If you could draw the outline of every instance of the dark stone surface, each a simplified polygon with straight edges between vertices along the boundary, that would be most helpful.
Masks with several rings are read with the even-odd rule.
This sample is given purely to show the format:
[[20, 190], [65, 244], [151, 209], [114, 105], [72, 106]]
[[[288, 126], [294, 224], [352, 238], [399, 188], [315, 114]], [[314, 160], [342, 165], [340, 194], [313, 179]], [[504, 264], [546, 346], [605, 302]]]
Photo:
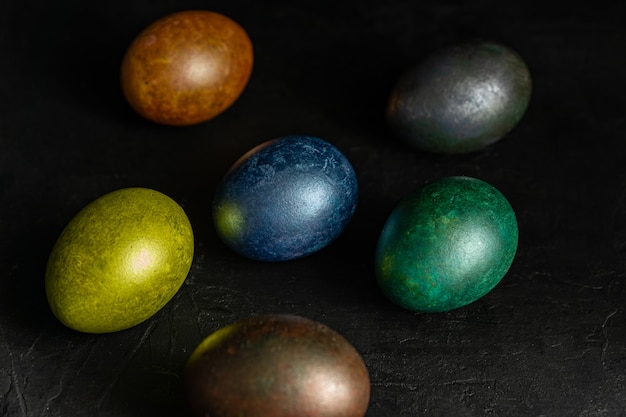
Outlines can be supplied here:
[[[424, 2], [394, 0], [318, 2], [303, 4], [287, 1], [117, 1], [103, 2], [8, 0], [0, 4], [0, 362], [0, 414], [11, 416], [187, 416], [180, 389], [183, 365], [194, 347], [214, 329], [256, 313], [292, 313], [316, 320], [340, 332], [361, 353], [371, 374], [372, 388], [368, 417], [431, 416], [626, 416], [626, 169], [626, 105], [625, 4], [617, 1], [601, 6], [520, 1]], [[189, 277], [176, 297], [152, 319], [127, 331], [106, 335], [84, 335], [67, 329], [54, 318], [45, 300], [43, 280], [47, 257], [62, 228], [81, 207], [106, 192], [128, 186], [145, 186], [167, 194], [185, 207], [195, 231], [196, 254]], [[481, 300], [449, 313], [422, 314], [405, 311], [389, 303], [376, 287], [373, 254], [383, 223], [399, 200], [425, 183], [449, 175], [468, 175], [487, 181], [506, 195], [517, 214], [520, 231], [519, 250], [510, 270], [498, 286]], [[228, 168], [243, 152], [268, 139], [288, 134], [305, 134], [324, 138], [338, 147], [353, 164], [360, 184], [359, 206], [350, 225], [336, 242], [314, 255], [293, 262], [274, 264], [247, 260], [227, 249], [213, 231], [210, 210], [214, 189]], [[404, 71], [436, 47], [471, 37], [487, 37], [508, 44], [523, 57], [533, 76], [533, 96], [525, 116], [510, 134], [484, 151], [465, 155], [436, 156], [414, 150], [396, 140], [385, 123], [384, 112], [391, 86]], [[224, 13], [246, 28], [255, 47], [255, 68], [246, 90], [232, 107], [211, 122], [187, 128], [166, 128], [141, 119], [124, 101], [119, 85], [119, 66], [126, 47], [138, 32], [155, 19], [182, 9], [205, 8]]]

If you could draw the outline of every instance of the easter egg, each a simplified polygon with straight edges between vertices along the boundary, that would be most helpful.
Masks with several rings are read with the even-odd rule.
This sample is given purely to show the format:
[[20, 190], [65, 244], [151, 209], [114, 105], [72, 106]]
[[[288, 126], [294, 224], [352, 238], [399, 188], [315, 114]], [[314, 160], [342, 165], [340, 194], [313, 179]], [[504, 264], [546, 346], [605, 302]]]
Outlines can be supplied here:
[[532, 85], [529, 71], [525, 63], [517, 53], [508, 47], [499, 43], [487, 41], [473, 41], [449, 46], [436, 51], [405, 73], [394, 86], [388, 102], [386, 115], [391, 130], [402, 140], [419, 150], [443, 154], [461, 154], [480, 150], [498, 141], [517, 125], [525, 113], [530, 100]]
[[319, 138], [308, 136], [287, 136], [265, 142], [246, 153], [229, 169], [216, 191], [213, 203], [213, 217], [216, 231], [225, 244], [240, 254], [251, 259], [267, 261], [283, 261], [301, 258], [324, 248], [342, 233], [356, 210], [358, 185], [354, 170], [347, 158], [333, 145]]
[[375, 266], [378, 283], [384, 294], [394, 303], [408, 310], [424, 312], [442, 312], [462, 307], [479, 299], [492, 290], [502, 279], [508, 271], [514, 259], [518, 243], [518, 228], [515, 214], [508, 200], [493, 186], [481, 180], [468, 177], [448, 177], [433, 182], [404, 198], [391, 213], [384, 226], [377, 244], [375, 259]]
[[96, 199], [77, 213], [62, 231], [49, 256], [45, 277], [45, 289], [51, 310], [62, 323], [75, 330], [90, 333], [109, 333], [133, 327], [154, 315], [174, 296], [183, 283], [191, 267], [194, 249], [194, 242], [191, 225], [183, 209], [169, 197], [154, 190], [143, 188], [125, 188], [108, 193]]
[[174, 13], [158, 20], [147, 27], [130, 44], [123, 58], [121, 68], [121, 84], [124, 95], [131, 107], [139, 114], [147, 119], [160, 124], [176, 126], [192, 125], [212, 119], [227, 109], [239, 98], [250, 78], [253, 64], [253, 49], [251, 41], [244, 29], [230, 18], [211, 11], [194, 10]]
[[368, 407], [370, 392], [370, 382], [367, 368], [357, 350], [341, 335], [325, 325], [303, 317], [288, 315], [262, 315], [239, 320], [216, 331], [199, 344], [189, 357], [184, 370], [184, 389], [189, 406], [193, 414], [198, 416], [227, 417], [251, 416], [282, 417], [304, 416], [311, 417], [363, 417]]

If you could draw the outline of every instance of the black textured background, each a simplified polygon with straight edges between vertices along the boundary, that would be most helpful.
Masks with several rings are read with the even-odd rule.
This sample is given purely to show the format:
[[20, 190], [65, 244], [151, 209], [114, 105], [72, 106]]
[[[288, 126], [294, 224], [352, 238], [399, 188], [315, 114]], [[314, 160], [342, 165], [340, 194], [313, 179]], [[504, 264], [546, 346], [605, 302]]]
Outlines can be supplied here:
[[[433, 416], [626, 416], [626, 167], [626, 2], [543, 2], [374, 0], [370, 1], [152, 1], [4, 0], [0, 2], [0, 416], [187, 416], [180, 394], [180, 371], [190, 352], [208, 333], [237, 319], [260, 313], [293, 313], [317, 320], [341, 332], [361, 353], [371, 373], [372, 393], [368, 417]], [[196, 236], [196, 256], [188, 279], [176, 297], [152, 319], [130, 330], [108, 335], [83, 335], [63, 327], [49, 312], [43, 288], [44, 267], [53, 242], [70, 218], [87, 203], [106, 192], [129, 186], [151, 187], [171, 196], [187, 210]], [[403, 311], [385, 300], [374, 283], [373, 250], [385, 219], [400, 198], [433, 179], [459, 174], [477, 177], [493, 184], [510, 200], [520, 224], [520, 248], [510, 272], [490, 294], [467, 307], [443, 314], [420, 314]], [[274, 264], [245, 260], [224, 247], [214, 233], [210, 218], [212, 192], [226, 170], [242, 153], [269, 138], [296, 133], [315, 135], [334, 143], [352, 162], [360, 182], [359, 206], [352, 222], [341, 238], [322, 251], [303, 260]], [[395, 80], [426, 53], [444, 44], [477, 36], [492, 38], [510, 45], [526, 60], [534, 80], [533, 98], [524, 119], [504, 140], [483, 151], [465, 156], [435, 156], [410, 149], [392, 138], [382, 118], [387, 97]], [[229, 15], [247, 30], [255, 46], [255, 68], [248, 87], [235, 105], [211, 122], [188, 128], [166, 128], [136, 117], [122, 98], [118, 75], [121, 57], [134, 35], [157, 18], [184, 9], [209, 9]]]

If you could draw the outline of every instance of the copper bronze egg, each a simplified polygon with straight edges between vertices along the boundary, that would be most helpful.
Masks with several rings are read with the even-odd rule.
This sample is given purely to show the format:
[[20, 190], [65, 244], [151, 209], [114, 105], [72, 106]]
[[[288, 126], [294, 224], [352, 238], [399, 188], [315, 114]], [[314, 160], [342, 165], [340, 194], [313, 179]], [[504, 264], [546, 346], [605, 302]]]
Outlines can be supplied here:
[[368, 407], [370, 392], [370, 382], [367, 369], [360, 355], [348, 341], [335, 331], [324, 325], [306, 318], [288, 315], [266, 315], [244, 319], [217, 330], [198, 345], [188, 359], [184, 372], [185, 390], [190, 408], [194, 415], [216, 417], [258, 416], [270, 417], [363, 417]]
[[175, 13], [154, 22], [142, 31], [131, 43], [124, 56], [121, 67], [121, 83], [123, 93], [131, 107], [142, 116], [156, 123], [175, 126], [191, 125], [206, 121], [219, 115], [237, 100], [247, 84], [251, 75], [253, 63], [253, 49], [251, 41], [244, 29], [230, 18], [215, 12], [194, 10]]

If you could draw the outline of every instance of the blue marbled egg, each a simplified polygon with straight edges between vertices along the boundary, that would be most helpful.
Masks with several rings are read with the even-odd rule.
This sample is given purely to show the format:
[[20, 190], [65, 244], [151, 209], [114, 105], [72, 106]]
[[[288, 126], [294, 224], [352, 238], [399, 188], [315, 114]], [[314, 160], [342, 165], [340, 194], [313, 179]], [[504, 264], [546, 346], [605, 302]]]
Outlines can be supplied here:
[[345, 156], [333, 145], [317, 137], [293, 135], [268, 141], [254, 148], [241, 157], [229, 170], [216, 190], [213, 205], [213, 219], [217, 233], [226, 245], [245, 257], [265, 261], [286, 261], [307, 256], [325, 247], [341, 234], [354, 214], [357, 205], [358, 183], [353, 167]]

